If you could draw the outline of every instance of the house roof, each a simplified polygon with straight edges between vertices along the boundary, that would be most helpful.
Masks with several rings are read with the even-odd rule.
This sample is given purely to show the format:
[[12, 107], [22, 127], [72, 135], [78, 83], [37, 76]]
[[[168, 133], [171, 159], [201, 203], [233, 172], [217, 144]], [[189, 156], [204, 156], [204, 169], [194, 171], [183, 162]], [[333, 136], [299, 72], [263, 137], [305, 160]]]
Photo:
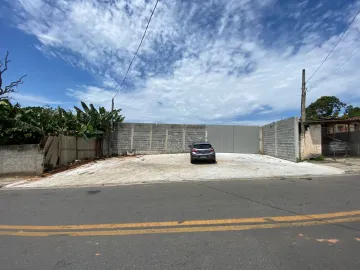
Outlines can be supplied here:
[[347, 124], [360, 123], [360, 117], [350, 117], [352, 118], [340, 119], [342, 118], [325, 119], [313, 120], [307, 121], [304, 123], [310, 125], [313, 124]]
[[347, 118], [347, 120], [356, 121], [360, 121], [360, 116], [354, 116], [356, 117]]

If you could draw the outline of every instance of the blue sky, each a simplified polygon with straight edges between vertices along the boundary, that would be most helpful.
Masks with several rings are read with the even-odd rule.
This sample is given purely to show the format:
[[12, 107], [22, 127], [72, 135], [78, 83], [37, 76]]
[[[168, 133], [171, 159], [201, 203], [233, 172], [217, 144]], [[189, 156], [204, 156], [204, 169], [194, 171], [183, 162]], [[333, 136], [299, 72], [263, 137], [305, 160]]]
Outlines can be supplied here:
[[[244, 124], [260, 124], [300, 114], [301, 69], [305, 68], [309, 77], [328, 53], [360, 7], [360, 1], [274, 0], [186, 1], [160, 0], [143, 44], [126, 81], [115, 100], [115, 106], [122, 109], [127, 121], [142, 122]], [[82, 101], [110, 108], [111, 98], [115, 93], [141, 38], [155, 1], [151, 0], [118, 1], [92, 0], [55, 1], [47, 0], [0, 0], [0, 55], [4, 55], [8, 49], [12, 61], [4, 78], [6, 83], [27, 73], [26, 81], [12, 97], [23, 105], [46, 105], [70, 108]], [[325, 64], [308, 84], [308, 104], [323, 95], [336, 95], [345, 102], [360, 106], [360, 93], [358, 89], [360, 53], [356, 55], [360, 42], [360, 15], [351, 26], [343, 40]], [[336, 71], [330, 78], [324, 79], [352, 55], [352, 59]]]

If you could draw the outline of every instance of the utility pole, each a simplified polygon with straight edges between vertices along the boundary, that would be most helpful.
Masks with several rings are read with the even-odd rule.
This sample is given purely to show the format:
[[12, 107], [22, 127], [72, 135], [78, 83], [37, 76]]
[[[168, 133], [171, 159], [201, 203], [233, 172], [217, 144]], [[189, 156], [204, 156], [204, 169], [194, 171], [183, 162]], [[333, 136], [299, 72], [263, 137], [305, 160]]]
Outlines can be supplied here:
[[[114, 98], [112, 98], [111, 114], [114, 110]], [[111, 128], [111, 132], [113, 129], [113, 115], [111, 118], [111, 124], [110, 122]]]
[[[108, 140], [108, 155], [111, 156], [112, 156], [112, 149], [113, 133], [113, 115], [111, 115], [110, 126], [110, 132]], [[111, 113], [113, 114], [114, 108], [114, 96], [112, 99]]]
[[302, 72], [302, 87], [301, 104], [301, 135], [302, 137], [305, 136], [305, 131], [306, 113], [306, 86], [305, 73], [305, 69], [303, 69]]

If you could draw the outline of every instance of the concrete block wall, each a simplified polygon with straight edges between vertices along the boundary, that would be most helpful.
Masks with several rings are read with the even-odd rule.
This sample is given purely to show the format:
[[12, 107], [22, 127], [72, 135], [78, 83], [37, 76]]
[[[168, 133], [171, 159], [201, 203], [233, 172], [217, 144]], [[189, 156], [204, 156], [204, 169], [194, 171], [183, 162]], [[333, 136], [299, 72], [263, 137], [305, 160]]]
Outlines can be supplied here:
[[283, 120], [276, 122], [277, 128], [276, 141], [277, 147], [277, 157], [279, 158], [296, 162], [299, 160], [299, 126], [297, 118], [291, 118]]
[[137, 154], [147, 154], [170, 153], [182, 153], [188, 151], [188, 144], [194, 141], [201, 141], [206, 140], [206, 125], [187, 125], [165, 124], [154, 124], [132, 123], [120, 123], [115, 128], [113, 144], [113, 154], [118, 155], [126, 154], [128, 150], [134, 152]]
[[166, 125], [159, 125], [153, 124], [152, 127], [152, 134], [151, 147], [151, 151], [156, 152], [161, 152], [166, 150], [167, 144], [167, 139], [168, 130]]
[[278, 121], [262, 127], [262, 132], [263, 150], [264, 154], [291, 161], [296, 162], [300, 159], [299, 150], [299, 129], [298, 118], [294, 117], [279, 121]]
[[151, 125], [147, 124], [135, 124], [133, 125], [132, 136], [133, 145], [132, 143], [132, 149], [138, 149], [136, 150], [145, 149], [151, 152], [151, 140], [152, 134], [151, 129]]
[[[129, 151], [140, 154], [179, 153], [188, 152], [188, 145], [195, 141], [205, 141], [210, 140], [210, 143], [219, 144], [216, 148], [218, 152], [239, 153], [259, 153], [261, 147], [264, 154], [296, 162], [299, 158], [299, 130], [297, 118], [290, 118], [264, 126], [259, 133], [259, 127], [235, 126], [177, 125], [179, 124], [153, 124], [131, 123], [121, 123], [116, 126], [113, 137], [112, 147], [114, 155], [121, 155], [125, 154]], [[232, 145], [227, 145], [230, 139]], [[259, 148], [259, 142], [263, 144]], [[238, 148], [234, 147], [234, 142]], [[250, 145], [253, 147], [245, 147]]]
[[113, 150], [109, 148], [109, 140], [108, 138], [104, 138], [102, 141], [102, 152], [103, 156], [110, 156], [109, 150], [111, 151]]
[[28, 145], [18, 145], [0, 146], [0, 176], [23, 175], [29, 176], [32, 175], [42, 175], [44, 168], [44, 152], [40, 151], [38, 145], [32, 144]]
[[276, 156], [276, 149], [277, 151], [276, 144], [276, 124], [274, 123], [272, 123], [262, 127], [262, 133], [263, 139], [262, 137], [263, 144], [263, 148], [262, 146], [263, 151], [263, 155], [264, 154], [272, 156]]
[[185, 149], [186, 153], [189, 150], [188, 147], [192, 142], [201, 141], [206, 141], [208, 140], [207, 133], [207, 127], [204, 125], [185, 125]]
[[133, 124], [127, 123], [125, 124], [119, 124], [115, 126], [115, 130], [113, 134], [112, 147], [112, 151], [114, 155], [121, 155], [127, 152], [127, 151], [131, 151], [133, 147], [133, 139], [132, 141], [133, 133]]
[[168, 125], [167, 145], [166, 150], [170, 153], [179, 153], [184, 152], [185, 148], [184, 137], [184, 133], [186, 132], [183, 125]]

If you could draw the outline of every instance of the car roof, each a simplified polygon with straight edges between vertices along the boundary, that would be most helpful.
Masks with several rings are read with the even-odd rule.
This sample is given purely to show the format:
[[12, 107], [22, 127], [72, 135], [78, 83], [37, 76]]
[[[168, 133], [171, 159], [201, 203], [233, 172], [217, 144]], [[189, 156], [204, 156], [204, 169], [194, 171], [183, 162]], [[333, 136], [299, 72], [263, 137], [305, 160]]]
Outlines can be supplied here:
[[194, 142], [191, 144], [212, 144], [209, 142]]

